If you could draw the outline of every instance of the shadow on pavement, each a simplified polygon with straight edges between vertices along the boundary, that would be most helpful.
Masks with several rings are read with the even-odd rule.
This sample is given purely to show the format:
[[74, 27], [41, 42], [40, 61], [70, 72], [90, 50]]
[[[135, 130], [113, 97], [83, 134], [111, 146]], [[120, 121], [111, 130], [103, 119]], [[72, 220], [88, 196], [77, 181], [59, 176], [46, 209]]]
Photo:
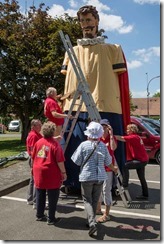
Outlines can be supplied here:
[[57, 211], [58, 213], [62, 213], [66, 214], [77, 211], [81, 212], [84, 211], [83, 209], [79, 208], [76, 207], [75, 209], [75, 203], [68, 203], [69, 206], [66, 206], [66, 203], [64, 206], [60, 205], [57, 205]]
[[[119, 218], [115, 217], [110, 219], [117, 222], [121, 222], [124, 224], [119, 224], [118, 226], [114, 227], [110, 227], [103, 225], [99, 226], [97, 234], [97, 236], [94, 236], [94, 239], [101, 240], [103, 240], [105, 236], [106, 235], [113, 238], [117, 238], [117, 240], [143, 240], [154, 240], [160, 236], [152, 231], [155, 229], [159, 229], [159, 223], [158, 223], [155, 221], [149, 221], [144, 219], [134, 220], [136, 219], [126, 218]], [[130, 225], [128, 224], [131, 223]]]
[[[150, 203], [151, 201], [151, 205], [160, 204], [160, 189], [156, 189], [152, 188], [149, 187], [148, 192], [149, 190], [149, 196], [148, 200], [144, 201], [141, 201], [140, 199], [140, 203], [147, 203], [145, 202]], [[129, 186], [129, 192], [132, 199], [132, 201], [136, 201], [136, 197], [137, 195], [141, 195], [142, 192], [141, 191], [142, 187], [141, 189], [141, 186], [134, 183], [130, 183]]]
[[[159, 236], [158, 234], [154, 233], [154, 231], [160, 230], [160, 225], [158, 222], [151, 220], [141, 219], [143, 218], [137, 219], [118, 217], [111, 216], [111, 221], [108, 222], [104, 224], [98, 224], [98, 229], [97, 234], [93, 235], [92, 238], [98, 240], [104, 240], [105, 235], [106, 236], [119, 239], [122, 240], [154, 240], [160, 237]], [[73, 216], [73, 217], [66, 218], [62, 218], [62, 219], [63, 220], [56, 224], [56, 227], [64, 229], [79, 230], [89, 230], [86, 226], [86, 219], [77, 216]], [[112, 227], [112, 222], [119, 223], [116, 227]], [[108, 226], [105, 225], [108, 223]]]

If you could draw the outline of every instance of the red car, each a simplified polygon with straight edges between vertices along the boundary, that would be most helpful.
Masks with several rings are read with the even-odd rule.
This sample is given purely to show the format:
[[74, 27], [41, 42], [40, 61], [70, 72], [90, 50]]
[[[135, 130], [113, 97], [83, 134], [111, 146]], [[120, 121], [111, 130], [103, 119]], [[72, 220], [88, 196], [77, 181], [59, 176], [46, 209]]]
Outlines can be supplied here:
[[141, 118], [136, 117], [132, 116], [131, 117], [131, 123], [136, 124], [138, 127], [139, 131], [138, 135], [139, 134], [143, 141], [147, 152], [149, 156], [149, 159], [155, 159], [158, 164], [160, 164], [160, 134], [153, 129], [155, 128], [152, 127]]

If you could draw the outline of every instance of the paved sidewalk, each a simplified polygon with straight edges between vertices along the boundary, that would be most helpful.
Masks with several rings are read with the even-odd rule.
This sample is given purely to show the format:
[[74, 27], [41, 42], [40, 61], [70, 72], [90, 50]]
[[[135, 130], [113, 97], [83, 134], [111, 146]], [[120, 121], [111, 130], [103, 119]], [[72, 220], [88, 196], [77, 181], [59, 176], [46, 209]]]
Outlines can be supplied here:
[[15, 164], [12, 165], [5, 168], [0, 168], [0, 196], [6, 195], [18, 189], [27, 185], [28, 185], [30, 177], [30, 168], [27, 160], [24, 161], [19, 161]]
[[[88, 230], [86, 227], [86, 214], [84, 211], [83, 201], [76, 195], [65, 195], [62, 191], [60, 196], [57, 208], [57, 216], [62, 218], [60, 222], [54, 226], [50, 226], [43, 222], [35, 221], [35, 212], [32, 207], [26, 204], [26, 197], [27, 187], [30, 176], [30, 169], [28, 164], [28, 160], [23, 161], [19, 160], [17, 163], [6, 168], [0, 168], [0, 196], [5, 196], [0, 198], [0, 214], [2, 223], [0, 227], [0, 239], [8, 241], [44, 241], [74, 241], [78, 242], [83, 241], [109, 241], [113, 243], [116, 241], [120, 243], [126, 240], [131, 242], [148, 241], [161, 241], [160, 214], [160, 184], [156, 181], [160, 179], [160, 167], [152, 166], [154, 165], [147, 166], [147, 177], [149, 186], [150, 196], [149, 200], [141, 202], [134, 200], [129, 208], [125, 208], [120, 198], [117, 198], [117, 204], [111, 207], [111, 220], [105, 223], [98, 225], [98, 233], [91, 238], [88, 234]], [[140, 191], [141, 186], [137, 184], [135, 171], [131, 171], [131, 181], [129, 186], [132, 199], [135, 199], [136, 194]]]

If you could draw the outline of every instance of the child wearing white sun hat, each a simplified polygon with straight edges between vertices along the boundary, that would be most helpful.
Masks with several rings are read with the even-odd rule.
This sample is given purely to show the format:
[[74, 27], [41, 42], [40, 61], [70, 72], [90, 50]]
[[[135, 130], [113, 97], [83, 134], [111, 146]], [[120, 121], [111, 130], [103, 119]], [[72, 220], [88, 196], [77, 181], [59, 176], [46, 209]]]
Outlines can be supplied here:
[[112, 158], [108, 151], [106, 145], [102, 142], [100, 140], [104, 132], [102, 125], [97, 122], [93, 121], [87, 126], [87, 130], [83, 132], [87, 136], [87, 140], [81, 143], [73, 154], [71, 158], [74, 163], [80, 167], [79, 181], [81, 182], [81, 191], [85, 207], [87, 214], [87, 220], [89, 228], [89, 235], [97, 230], [96, 219], [95, 220], [96, 214], [96, 210], [99, 198], [101, 193], [104, 180], [108, 178], [105, 169], [105, 165], [109, 167], [115, 171], [112, 162]]
[[97, 139], [101, 138], [104, 132], [102, 125], [100, 123], [93, 121], [88, 125], [89, 126], [85, 128], [88, 129], [84, 131], [84, 133], [88, 138]]

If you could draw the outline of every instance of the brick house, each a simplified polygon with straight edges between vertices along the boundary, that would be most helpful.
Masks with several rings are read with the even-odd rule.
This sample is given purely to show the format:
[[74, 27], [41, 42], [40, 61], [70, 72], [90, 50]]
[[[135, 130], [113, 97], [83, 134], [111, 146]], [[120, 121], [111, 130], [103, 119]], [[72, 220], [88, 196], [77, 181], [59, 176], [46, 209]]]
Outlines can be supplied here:
[[[136, 108], [134, 112], [133, 110], [131, 113], [131, 115], [138, 116], [145, 116], [145, 118], [148, 114], [148, 99], [146, 98], [132, 98], [132, 103], [135, 108]], [[160, 117], [160, 97], [150, 97], [149, 100], [149, 115], [155, 117]]]

